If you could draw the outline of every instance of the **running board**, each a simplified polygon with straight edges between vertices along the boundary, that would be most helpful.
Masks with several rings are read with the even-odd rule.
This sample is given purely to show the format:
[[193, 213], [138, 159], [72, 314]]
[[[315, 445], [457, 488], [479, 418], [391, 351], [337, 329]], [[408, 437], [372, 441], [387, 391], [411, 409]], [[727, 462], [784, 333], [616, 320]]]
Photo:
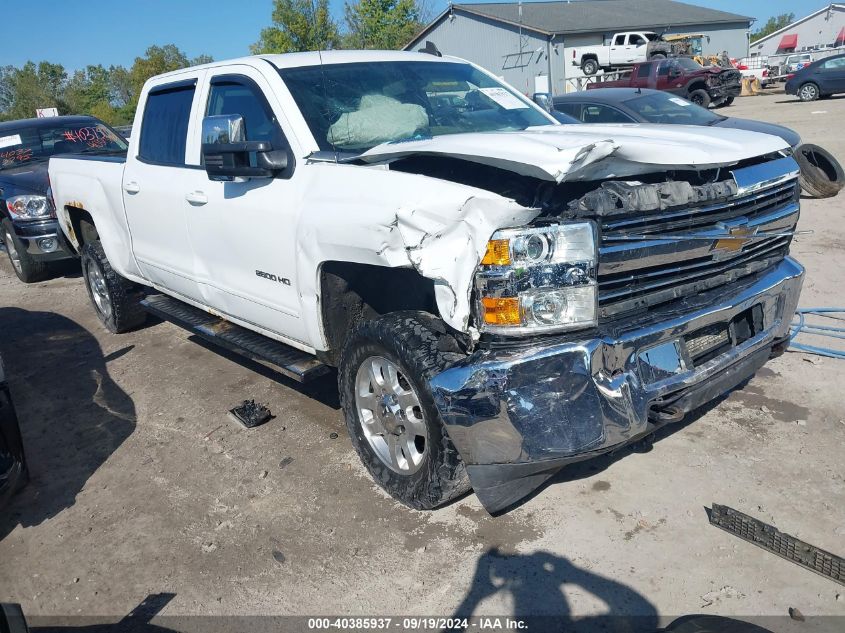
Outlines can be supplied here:
[[149, 312], [160, 318], [173, 323], [204, 339], [255, 361], [268, 363], [288, 377], [303, 383], [329, 372], [330, 368], [312, 355], [254, 332], [224, 319], [165, 295], [156, 294], [147, 297], [141, 301], [142, 306]]

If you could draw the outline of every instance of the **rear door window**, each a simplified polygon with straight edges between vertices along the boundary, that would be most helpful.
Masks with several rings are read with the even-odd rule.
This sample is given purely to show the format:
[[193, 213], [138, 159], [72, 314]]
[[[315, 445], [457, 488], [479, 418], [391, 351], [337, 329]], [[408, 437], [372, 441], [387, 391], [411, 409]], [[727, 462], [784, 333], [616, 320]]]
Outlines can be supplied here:
[[195, 82], [170, 86], [154, 87], [148, 95], [143, 115], [139, 146], [139, 159], [149, 163], [174, 166], [185, 166], [185, 158], [188, 127], [193, 99], [196, 87]]
[[647, 78], [650, 76], [652, 65], [650, 62], [645, 64], [641, 64], [638, 68], [637, 73], [637, 78]]
[[614, 45], [619, 46], [624, 46], [625, 36], [624, 34], [619, 34], [621, 35], [617, 35], [614, 41]]

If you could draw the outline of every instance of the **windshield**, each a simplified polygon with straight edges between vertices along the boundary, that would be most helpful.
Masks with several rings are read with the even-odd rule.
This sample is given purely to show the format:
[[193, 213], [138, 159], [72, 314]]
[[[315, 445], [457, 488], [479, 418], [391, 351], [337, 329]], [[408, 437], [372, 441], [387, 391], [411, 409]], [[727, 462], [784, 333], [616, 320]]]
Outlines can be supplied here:
[[649, 123], [699, 125], [710, 125], [722, 119], [722, 117], [709, 111], [682, 98], [661, 93], [646, 94], [624, 101], [625, 106], [634, 111]]
[[54, 126], [45, 126], [41, 125], [8, 129], [0, 133], [0, 170], [7, 169], [30, 163], [47, 160], [52, 155], [64, 153], [84, 153], [121, 152], [127, 149], [125, 141], [105, 124], [93, 120], [81, 122], [58, 124]]
[[444, 62], [423, 62], [413, 61], [339, 64], [281, 69], [280, 73], [291, 92], [321, 150], [328, 151], [362, 152], [382, 143], [421, 139], [456, 133], [519, 130], [553, 123], [537, 109], [486, 74], [467, 64]]
[[663, 63], [670, 67], [675, 66], [691, 71], [698, 71], [704, 69], [701, 65], [692, 59], [687, 57], [677, 57]]

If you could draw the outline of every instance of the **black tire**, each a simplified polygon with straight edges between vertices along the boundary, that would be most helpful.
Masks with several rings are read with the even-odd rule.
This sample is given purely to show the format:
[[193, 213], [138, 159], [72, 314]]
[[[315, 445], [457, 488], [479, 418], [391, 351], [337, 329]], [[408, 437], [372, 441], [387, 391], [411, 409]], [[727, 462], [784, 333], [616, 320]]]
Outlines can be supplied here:
[[25, 247], [16, 236], [10, 220], [6, 217], [2, 222], [3, 239], [7, 256], [14, 271], [19, 280], [25, 283], [32, 283], [44, 280], [49, 275], [49, 267], [47, 262], [38, 259], [27, 253]]
[[29, 633], [30, 630], [23, 612], [21, 606], [15, 603], [0, 603], [0, 632], [7, 633]]
[[[395, 499], [414, 509], [425, 510], [436, 508], [465, 493], [471, 488], [462, 459], [447, 434], [441, 417], [434, 403], [429, 386], [430, 379], [462, 356], [438, 319], [423, 312], [396, 312], [358, 325], [349, 336], [341, 352], [338, 377], [341, 402], [352, 444], [364, 464], [376, 482]], [[359, 368], [369, 359], [378, 355], [396, 365], [418, 397], [427, 434], [426, 450], [417, 471], [407, 475], [394, 471], [378, 455], [364, 433], [356, 402], [356, 381]]]
[[718, 107], [726, 107], [732, 105], [736, 97], [730, 96], [720, 103]]
[[[112, 268], [105, 255], [102, 244], [98, 241], [84, 243], [81, 255], [82, 270], [89, 296], [99, 319], [111, 333], [122, 333], [136, 328], [143, 324], [146, 319], [146, 312], [140, 304], [144, 292], [141, 287], [117, 274]], [[102, 301], [103, 307], [98, 304], [95, 293], [96, 286], [105, 291], [102, 295], [97, 293]], [[99, 278], [94, 278], [99, 270]]]
[[666, 55], [662, 53], [653, 53], [655, 54], [651, 55], [650, 60], [659, 60], [666, 59]]
[[800, 168], [799, 180], [801, 187], [806, 193], [815, 198], [828, 198], [836, 196], [845, 184], [845, 174], [842, 167], [835, 157], [818, 145], [810, 144], [802, 144], [795, 152], [795, 158]]
[[695, 104], [705, 108], [708, 108], [711, 102], [710, 96], [706, 90], [700, 88], [691, 91], [688, 96], [688, 100]]
[[590, 76], [594, 75], [598, 72], [600, 68], [597, 60], [592, 58], [587, 58], [582, 61], [581, 67], [582, 71], [585, 75]]
[[797, 94], [800, 100], [804, 102], [810, 102], [819, 99], [820, 95], [819, 86], [812, 82], [808, 82], [801, 85], [798, 89]]

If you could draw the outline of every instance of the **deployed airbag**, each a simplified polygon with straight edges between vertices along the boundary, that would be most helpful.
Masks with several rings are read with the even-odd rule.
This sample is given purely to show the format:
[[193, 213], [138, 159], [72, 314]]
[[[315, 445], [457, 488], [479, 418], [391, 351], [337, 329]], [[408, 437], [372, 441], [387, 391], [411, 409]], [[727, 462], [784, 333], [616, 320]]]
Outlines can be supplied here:
[[411, 138], [419, 130], [427, 128], [429, 123], [428, 116], [424, 108], [418, 104], [403, 103], [393, 98], [378, 94], [370, 94], [362, 97], [357, 111], [344, 113], [329, 129], [327, 139], [334, 146], [349, 149], [368, 148], [378, 144], [397, 139]]

